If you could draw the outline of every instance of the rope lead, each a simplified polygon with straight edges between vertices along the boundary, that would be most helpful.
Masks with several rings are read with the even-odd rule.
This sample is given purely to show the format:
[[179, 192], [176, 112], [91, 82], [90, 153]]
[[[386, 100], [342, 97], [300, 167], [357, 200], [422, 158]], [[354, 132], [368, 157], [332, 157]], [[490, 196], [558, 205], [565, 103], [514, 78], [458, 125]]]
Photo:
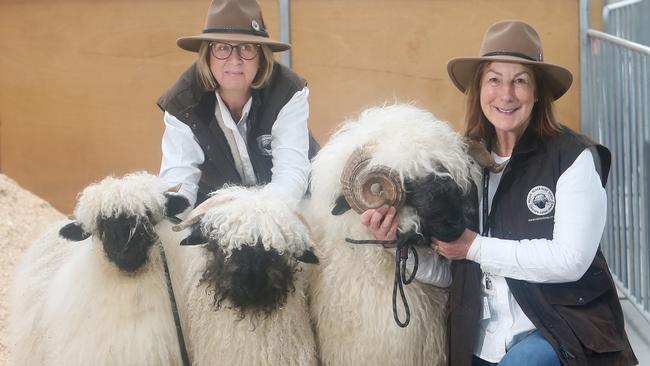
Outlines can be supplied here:
[[[410, 310], [403, 286], [409, 284], [414, 280], [418, 269], [419, 259], [417, 252], [414, 246], [409, 243], [412, 238], [419, 235], [412, 231], [395, 240], [358, 240], [346, 238], [346, 242], [353, 244], [397, 244], [395, 255], [395, 269], [394, 286], [392, 294], [392, 303], [394, 319], [398, 326], [405, 328], [410, 322]], [[409, 251], [413, 254], [414, 262], [414, 267], [410, 277], [406, 278], [406, 264], [408, 259]], [[397, 304], [397, 296], [398, 290], [405, 312], [405, 320], [401, 321], [398, 313]]]

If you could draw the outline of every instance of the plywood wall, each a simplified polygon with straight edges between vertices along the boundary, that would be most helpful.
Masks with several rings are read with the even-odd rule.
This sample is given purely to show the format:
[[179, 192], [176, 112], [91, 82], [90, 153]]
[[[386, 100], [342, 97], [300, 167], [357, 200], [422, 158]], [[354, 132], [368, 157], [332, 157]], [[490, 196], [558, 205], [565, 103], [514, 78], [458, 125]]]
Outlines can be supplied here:
[[[506, 1], [452, 0], [408, 0], [404, 1], [376, 0], [360, 1], [330, 0], [326, 1], [295, 1], [293, 8], [293, 42], [296, 49], [294, 67], [308, 77], [313, 88], [312, 101], [314, 128], [319, 136], [327, 136], [328, 130], [337, 121], [365, 106], [397, 101], [412, 101], [462, 129], [463, 98], [449, 80], [446, 71], [446, 63], [452, 57], [477, 55], [485, 29], [497, 20], [517, 18], [532, 23], [538, 30], [543, 40], [547, 59], [569, 67], [577, 78], [579, 74], [578, 11], [577, 1], [554, 0]], [[573, 88], [560, 102], [558, 108], [563, 120], [571, 126], [579, 127], [579, 99], [578, 88]]]
[[[195, 57], [175, 46], [176, 37], [198, 33], [202, 27], [209, 0], [54, 0], [3, 0], [0, 6], [0, 170], [65, 213], [71, 212], [76, 193], [89, 183], [110, 174], [121, 174], [136, 170], [158, 171], [162, 130], [161, 113], [154, 104], [158, 96]], [[450, 57], [477, 54], [484, 30], [496, 20], [516, 18], [531, 22], [541, 34], [547, 60], [565, 65], [579, 78], [578, 0], [292, 0], [293, 68], [308, 80], [311, 93], [311, 127], [320, 143], [324, 143], [337, 124], [368, 106], [396, 102], [411, 102], [428, 109], [461, 130], [463, 98], [447, 78], [445, 66]], [[559, 117], [571, 127], [579, 128], [579, 86], [578, 82], [558, 104]], [[278, 5], [276, 0], [262, 0], [264, 16], [273, 37], [278, 35]]]

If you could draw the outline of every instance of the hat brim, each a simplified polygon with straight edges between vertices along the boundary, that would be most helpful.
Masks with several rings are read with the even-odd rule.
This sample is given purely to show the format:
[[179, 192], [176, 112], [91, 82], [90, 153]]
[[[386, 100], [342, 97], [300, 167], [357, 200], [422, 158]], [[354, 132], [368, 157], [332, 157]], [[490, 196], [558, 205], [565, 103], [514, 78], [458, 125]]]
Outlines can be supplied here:
[[469, 84], [471, 83], [477, 68], [482, 62], [497, 62], [518, 63], [526, 65], [536, 65], [545, 75], [545, 82], [548, 82], [554, 100], [559, 99], [571, 86], [573, 79], [572, 73], [567, 69], [561, 66], [553, 64], [528, 60], [522, 58], [511, 56], [501, 56], [452, 58], [447, 65], [447, 69], [450, 79], [461, 92], [465, 93]]
[[273, 40], [272, 39], [260, 36], [235, 33], [230, 34], [226, 33], [208, 33], [200, 35], [177, 38], [177, 45], [182, 49], [193, 52], [198, 52], [200, 46], [203, 41], [213, 41], [236, 42], [261, 44], [266, 45], [274, 52], [286, 51], [291, 48], [290, 44], [285, 43]]

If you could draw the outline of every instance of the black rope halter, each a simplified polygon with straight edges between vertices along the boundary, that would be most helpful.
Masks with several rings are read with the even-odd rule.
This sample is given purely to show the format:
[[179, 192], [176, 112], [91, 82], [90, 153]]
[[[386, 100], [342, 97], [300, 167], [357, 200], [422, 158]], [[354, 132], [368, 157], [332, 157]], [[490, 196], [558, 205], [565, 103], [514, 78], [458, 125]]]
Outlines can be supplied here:
[[[190, 363], [181, 325], [176, 299], [174, 293], [167, 260], [163, 244], [153, 225], [149, 219], [145, 218], [146, 221], [143, 224], [145, 231], [152, 236], [152, 241], [158, 246], [163, 266], [168, 293], [170, 301], [171, 309], [174, 320], [182, 366], [189, 366]], [[120, 254], [124, 254], [129, 251], [132, 247], [130, 243], [134, 235], [137, 224], [129, 231], [129, 236]], [[174, 222], [174, 219], [179, 220], [175, 217], [170, 221]]]
[[[397, 240], [358, 240], [346, 238], [346, 242], [353, 244], [396, 244], [395, 261], [395, 267], [394, 286], [392, 296], [392, 303], [394, 319], [398, 326], [405, 327], [410, 323], [410, 310], [403, 286], [411, 283], [415, 278], [417, 272], [419, 260], [417, 252], [412, 243], [412, 239], [418, 235], [415, 231], [411, 231], [403, 235], [398, 235]], [[414, 262], [414, 267], [410, 277], [406, 278], [406, 264], [408, 259], [409, 251], [413, 254]], [[405, 320], [401, 321], [398, 313], [397, 296], [398, 290], [405, 312]]]
[[170, 303], [175, 325], [181, 360], [182, 366], [189, 366], [190, 364], [187, 349], [184, 338], [180, 319], [176, 299], [174, 293], [167, 260], [163, 244], [158, 236], [157, 240], [164, 269], [166, 282]]
[[[150, 232], [150, 234], [154, 236], [154, 241], [159, 248], [159, 252], [163, 266], [168, 294], [172, 313], [175, 325], [177, 338], [182, 366], [190, 366], [189, 358], [182, 329], [177, 303], [173, 288], [172, 281], [168, 265], [168, 263], [163, 243], [159, 236], [155, 230], [152, 223], [147, 219], [145, 225], [145, 229]], [[174, 219], [179, 220], [174, 217], [170, 221], [174, 222]]]

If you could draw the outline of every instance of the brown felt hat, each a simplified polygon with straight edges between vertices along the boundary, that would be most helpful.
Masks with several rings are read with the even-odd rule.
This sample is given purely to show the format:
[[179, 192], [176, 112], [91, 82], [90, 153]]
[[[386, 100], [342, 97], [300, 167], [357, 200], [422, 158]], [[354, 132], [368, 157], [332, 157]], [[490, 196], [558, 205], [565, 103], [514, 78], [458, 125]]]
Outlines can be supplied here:
[[291, 46], [288, 44], [270, 39], [263, 20], [260, 6], [256, 0], [213, 0], [209, 7], [204, 29], [200, 35], [192, 36], [182, 37], [177, 40], [177, 45], [181, 48], [188, 51], [198, 52], [202, 41], [207, 41], [242, 42], [268, 45], [273, 52], [289, 50]]
[[458, 89], [465, 92], [473, 77], [477, 68], [482, 62], [489, 61], [518, 63], [526, 65], [534, 65], [544, 73], [544, 81], [548, 83], [554, 99], [559, 99], [571, 86], [573, 78], [569, 70], [561, 66], [544, 62], [542, 45], [538, 33], [527, 23], [515, 20], [507, 20], [496, 23], [489, 27], [484, 36], [479, 57], [463, 57], [451, 59], [447, 65], [447, 70], [451, 80]]

